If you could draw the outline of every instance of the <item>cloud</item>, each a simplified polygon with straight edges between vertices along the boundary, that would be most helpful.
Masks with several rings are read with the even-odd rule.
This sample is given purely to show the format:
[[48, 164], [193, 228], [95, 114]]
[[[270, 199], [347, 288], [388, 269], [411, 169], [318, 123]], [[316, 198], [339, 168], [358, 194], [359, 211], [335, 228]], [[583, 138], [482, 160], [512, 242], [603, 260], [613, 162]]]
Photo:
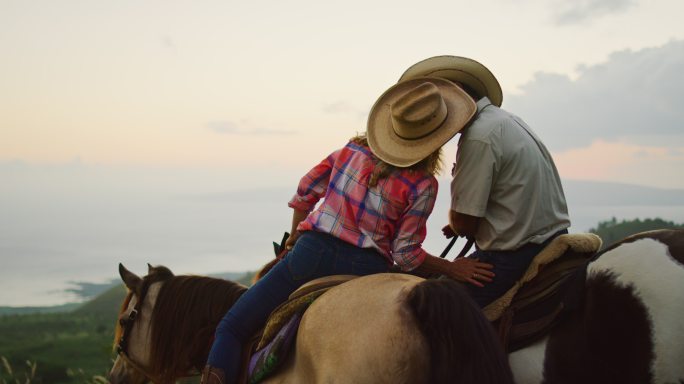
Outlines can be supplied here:
[[214, 132], [219, 134], [240, 135], [291, 135], [296, 133], [296, 131], [290, 130], [279, 130], [260, 127], [253, 127], [246, 123], [239, 125], [235, 122], [222, 120], [224, 121], [214, 121], [206, 123], [205, 127]]
[[238, 128], [236, 124], [232, 122], [228, 121], [213, 121], [206, 124], [206, 127], [213, 131], [217, 133], [227, 134], [238, 133]]
[[660, 47], [643, 49], [639, 51], [622, 51], [613, 53], [605, 63], [579, 68], [579, 75], [575, 81], [564, 75], [544, 73], [538, 73], [532, 81], [522, 87], [523, 94], [512, 96], [505, 102], [504, 107], [526, 120], [552, 150], [563, 150], [588, 146], [597, 139], [608, 141], [622, 140], [631, 143], [668, 147], [681, 147], [684, 142], [684, 111], [679, 104], [684, 97], [684, 41], [673, 41]]
[[336, 101], [338, 102], [331, 103], [323, 106], [323, 111], [327, 113], [347, 113], [354, 112], [354, 108], [347, 102], [343, 101]]
[[684, 146], [672, 149], [656, 146], [630, 144], [623, 141], [608, 142], [596, 139], [590, 146], [554, 153], [554, 160], [562, 177], [572, 179], [620, 182], [645, 185], [664, 188], [682, 188], [681, 171], [684, 166]]
[[161, 39], [161, 44], [166, 48], [174, 50], [176, 49], [176, 45], [174, 39], [171, 37], [167, 35], [163, 35], [160, 39]]
[[632, 0], [559, 0], [555, 2], [555, 11], [554, 20], [559, 25], [566, 25], [586, 23], [596, 18], [611, 14], [623, 12], [631, 7], [636, 5], [636, 1]]
[[338, 101], [336, 102], [324, 105], [322, 109], [324, 113], [333, 114], [342, 114], [351, 116], [358, 120], [366, 120], [369, 110], [362, 110], [354, 106], [350, 103], [345, 101]]

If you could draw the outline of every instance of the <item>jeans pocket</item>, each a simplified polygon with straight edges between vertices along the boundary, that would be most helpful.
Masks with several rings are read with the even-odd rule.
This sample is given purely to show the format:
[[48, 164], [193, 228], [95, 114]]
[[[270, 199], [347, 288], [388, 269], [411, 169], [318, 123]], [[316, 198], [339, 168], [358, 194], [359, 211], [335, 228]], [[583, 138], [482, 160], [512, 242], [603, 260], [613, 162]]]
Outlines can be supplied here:
[[322, 252], [321, 248], [300, 239], [296, 244], [290, 255], [287, 266], [291, 275], [294, 280], [309, 280], [313, 278], [318, 271], [322, 256]]

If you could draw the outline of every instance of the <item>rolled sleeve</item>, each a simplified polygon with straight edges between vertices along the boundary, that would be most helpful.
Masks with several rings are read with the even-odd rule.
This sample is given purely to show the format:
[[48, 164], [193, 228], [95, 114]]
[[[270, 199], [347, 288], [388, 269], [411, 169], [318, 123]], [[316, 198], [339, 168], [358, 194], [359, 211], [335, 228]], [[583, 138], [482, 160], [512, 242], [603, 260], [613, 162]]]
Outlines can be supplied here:
[[496, 157], [490, 145], [485, 142], [473, 140], [467, 142], [458, 149], [456, 163], [451, 184], [451, 209], [457, 212], [477, 217], [484, 217], [496, 171]]
[[311, 212], [320, 199], [325, 196], [328, 186], [332, 169], [339, 151], [336, 151], [310, 170], [300, 181], [298, 185], [297, 192], [288, 203], [289, 207], [308, 212]]
[[438, 186], [436, 178], [432, 177], [417, 186], [415, 194], [401, 219], [400, 219], [394, 239], [392, 243], [392, 257], [395, 263], [404, 271], [411, 271], [420, 265], [428, 254], [422, 248], [422, 244], [425, 239], [427, 230], [426, 226], [427, 220], [433, 210], [438, 190]]

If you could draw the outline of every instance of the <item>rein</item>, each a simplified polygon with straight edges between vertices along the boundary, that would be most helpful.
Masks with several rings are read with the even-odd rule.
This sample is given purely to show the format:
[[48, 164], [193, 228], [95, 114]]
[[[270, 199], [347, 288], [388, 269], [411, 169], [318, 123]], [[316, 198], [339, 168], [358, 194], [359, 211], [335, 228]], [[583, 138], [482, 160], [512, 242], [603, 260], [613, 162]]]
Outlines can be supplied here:
[[[454, 259], [454, 261], [459, 258], [464, 257], [470, 249], [474, 243], [474, 237], [466, 237], [467, 241], [463, 248], [459, 253]], [[455, 235], [439, 256], [441, 258], [445, 258], [456, 241], [459, 236]], [[445, 278], [445, 275], [435, 275], [435, 277], [440, 278]]]
[[[466, 243], [455, 259], [457, 259], [463, 257], [469, 251], [472, 246], [474, 242], [474, 238], [472, 237], [466, 237], [467, 241]], [[444, 250], [442, 252], [439, 257], [441, 258], [445, 258], [448, 253], [455, 243], [458, 237], [459, 236], [453, 236], [451, 240]]]

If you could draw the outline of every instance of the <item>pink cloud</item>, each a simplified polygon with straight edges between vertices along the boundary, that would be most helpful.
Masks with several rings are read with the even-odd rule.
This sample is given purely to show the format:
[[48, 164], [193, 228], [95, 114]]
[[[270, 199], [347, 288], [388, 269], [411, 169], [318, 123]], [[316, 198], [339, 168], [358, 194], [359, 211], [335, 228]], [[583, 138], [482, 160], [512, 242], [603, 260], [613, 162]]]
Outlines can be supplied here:
[[678, 148], [674, 151], [672, 147], [644, 146], [618, 141], [594, 140], [590, 146], [581, 148], [571, 149], [553, 154], [558, 169], [563, 178], [573, 179], [622, 182], [644, 184], [663, 187], [680, 188], [684, 187], [684, 175], [681, 170], [684, 169], [684, 148]]

